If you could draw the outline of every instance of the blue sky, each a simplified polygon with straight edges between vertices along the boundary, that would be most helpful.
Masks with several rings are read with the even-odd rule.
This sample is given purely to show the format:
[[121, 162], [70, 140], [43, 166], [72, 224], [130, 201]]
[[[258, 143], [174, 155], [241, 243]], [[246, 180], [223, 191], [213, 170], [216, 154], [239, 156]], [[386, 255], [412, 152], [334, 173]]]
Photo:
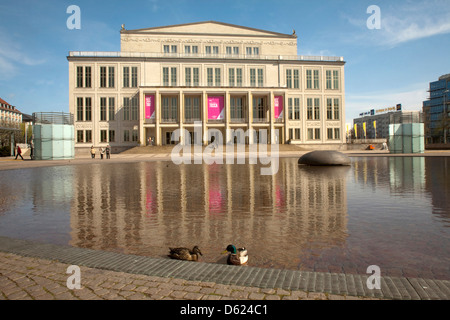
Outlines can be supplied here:
[[[127, 29], [134, 29], [212, 20], [290, 34], [294, 28], [298, 36], [298, 55], [310, 55], [343, 56], [346, 62], [345, 72], [346, 98], [346, 122], [350, 123], [359, 113], [375, 108], [383, 108], [402, 103], [404, 110], [419, 110], [427, 96], [428, 84], [442, 75], [450, 72], [450, 0], [421, 1], [417, 0], [382, 1], [374, 0], [321, 0], [315, 1], [293, 0], [231, 0], [227, 1], [173, 0], [118, 0], [102, 1], [18, 0], [12, 1], [0, 0], [0, 97], [25, 113], [59, 111], [68, 111], [68, 63], [66, 58], [69, 51], [120, 51], [120, 26], [125, 23]], [[78, 5], [81, 10], [81, 30], [68, 30], [66, 23], [70, 15], [66, 12], [69, 5]], [[373, 4], [380, 8], [381, 29], [369, 29], [366, 24], [370, 16], [366, 9]]]

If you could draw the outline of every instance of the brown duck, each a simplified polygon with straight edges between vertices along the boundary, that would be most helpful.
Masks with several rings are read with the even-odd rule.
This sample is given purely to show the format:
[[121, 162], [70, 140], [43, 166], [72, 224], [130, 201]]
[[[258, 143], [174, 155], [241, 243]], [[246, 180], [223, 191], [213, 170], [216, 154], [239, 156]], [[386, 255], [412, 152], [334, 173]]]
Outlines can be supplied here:
[[170, 252], [168, 256], [173, 259], [183, 260], [190, 261], [198, 261], [199, 257], [199, 255], [203, 255], [198, 247], [199, 246], [193, 246], [195, 247], [191, 250], [187, 248], [169, 248]]

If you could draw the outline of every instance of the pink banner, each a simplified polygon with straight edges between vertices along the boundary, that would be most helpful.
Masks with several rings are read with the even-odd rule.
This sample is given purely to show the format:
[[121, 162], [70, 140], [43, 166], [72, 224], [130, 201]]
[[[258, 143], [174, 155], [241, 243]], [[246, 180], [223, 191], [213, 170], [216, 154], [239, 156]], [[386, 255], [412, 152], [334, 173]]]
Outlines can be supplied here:
[[274, 107], [275, 119], [283, 118], [283, 96], [275, 96], [274, 99]]
[[224, 118], [224, 97], [222, 96], [217, 96], [213, 97], [208, 97], [208, 119], [211, 120], [223, 120]]
[[145, 119], [154, 119], [155, 117], [155, 96], [153, 95], [146, 95], [145, 98]]

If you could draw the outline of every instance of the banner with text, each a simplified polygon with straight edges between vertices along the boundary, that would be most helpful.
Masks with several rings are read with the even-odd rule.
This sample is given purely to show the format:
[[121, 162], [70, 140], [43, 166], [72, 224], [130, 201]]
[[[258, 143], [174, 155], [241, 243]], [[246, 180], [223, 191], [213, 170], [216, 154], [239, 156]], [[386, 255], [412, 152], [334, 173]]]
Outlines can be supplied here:
[[155, 119], [155, 95], [146, 95], [145, 98], [145, 119]]
[[283, 96], [275, 96], [274, 99], [274, 107], [275, 119], [278, 119], [283, 118]]

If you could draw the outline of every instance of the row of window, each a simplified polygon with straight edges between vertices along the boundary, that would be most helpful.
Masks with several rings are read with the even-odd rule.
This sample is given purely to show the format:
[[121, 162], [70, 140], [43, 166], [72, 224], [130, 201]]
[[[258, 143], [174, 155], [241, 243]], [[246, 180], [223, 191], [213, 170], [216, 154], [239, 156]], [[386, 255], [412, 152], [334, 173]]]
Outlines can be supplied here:
[[[319, 128], [308, 128], [307, 131], [307, 140], [320, 140], [321, 138], [321, 129]], [[340, 128], [327, 128], [327, 140], [340, 140]], [[290, 129], [289, 130], [289, 139], [294, 140], [301, 140], [301, 129], [299, 128], [292, 128]]]
[[[228, 68], [228, 83], [224, 81], [225, 76], [221, 67], [206, 67], [206, 81], [204, 84], [210, 87], [218, 87], [227, 85], [231, 87], [243, 87], [243, 68], [239, 67], [232, 67]], [[124, 66], [122, 74], [122, 88], [138, 88], [138, 67], [134, 67]], [[100, 88], [116, 88], [115, 78], [115, 67], [109, 66], [100, 66]], [[77, 66], [77, 88], [92, 88], [92, 67], [88, 66]], [[162, 67], [162, 82], [163, 86], [176, 86], [180, 84], [179, 77], [179, 67]], [[184, 86], [200, 86], [201, 81], [200, 76], [200, 67], [184, 67]], [[340, 79], [339, 70], [325, 70], [326, 79], [324, 87], [328, 90], [339, 90], [340, 86]], [[306, 69], [306, 89], [316, 90], [320, 90], [320, 73], [318, 69]], [[264, 87], [264, 68], [249, 68], [249, 85], [252, 87]], [[290, 89], [300, 89], [300, 69], [286, 69], [286, 87]]]
[[[221, 54], [219, 46], [213, 45], [206, 45], [203, 52], [207, 55], [216, 55]], [[168, 54], [175, 54], [179, 53], [179, 45], [163, 45], [163, 53]], [[199, 45], [184, 45], [184, 54], [199, 54]], [[238, 46], [225, 46], [225, 53], [228, 55], [237, 55], [241, 54], [240, 52], [241, 48]], [[252, 55], [256, 56], [260, 54], [260, 50], [259, 47], [250, 47], [246, 46], [245, 49], [245, 55]]]
[[[116, 142], [116, 137], [115, 130], [100, 130], [100, 142], [105, 143]], [[92, 130], [77, 130], [77, 143], [92, 143]], [[124, 129], [123, 132], [123, 137], [122, 142], [138, 142], [139, 138], [138, 130], [132, 130]], [[321, 140], [321, 128], [307, 128], [307, 140]], [[340, 128], [327, 128], [327, 140], [340, 140]], [[301, 140], [301, 128], [289, 128], [289, 140]]]
[[[88, 66], [78, 66], [76, 69], [76, 88], [92, 88], [92, 67]], [[122, 80], [122, 88], [138, 88], [138, 67], [132, 67], [126, 66], [123, 67]], [[109, 66], [110, 67], [102, 66], [100, 68], [100, 88], [116, 88], [115, 79], [115, 67]]]
[[[179, 99], [175, 96], [169, 97], [162, 97], [161, 102], [162, 119], [166, 121], [178, 122]], [[201, 112], [200, 97], [185, 96], [184, 102], [185, 120], [188, 121], [201, 119]], [[135, 121], [139, 120], [139, 104], [138, 97], [123, 97], [122, 120], [128, 120]], [[100, 97], [100, 121], [112, 121], [116, 120], [116, 99], [113, 97]], [[88, 97], [84, 98], [78, 96], [76, 110], [76, 121], [92, 121], [92, 98]], [[231, 119], [244, 119], [246, 116], [244, 98], [240, 97], [230, 97], [230, 115]], [[307, 98], [306, 120], [321, 120], [321, 98]], [[257, 119], [267, 119], [266, 115], [268, 110], [268, 105], [265, 97], [253, 97], [253, 117]], [[327, 106], [326, 111], [326, 120], [340, 120], [340, 99], [336, 98], [327, 98], [326, 101]], [[300, 98], [288, 98], [288, 120], [301, 120]]]
[[[92, 130], [77, 130], [77, 143], [92, 143], [93, 139], [92, 138]], [[115, 130], [100, 130], [100, 142], [104, 143], [111, 142], [116, 142], [116, 137]], [[127, 130], [123, 130], [123, 138], [122, 142], [138, 142], [138, 130], [129, 130], [125, 129]]]

